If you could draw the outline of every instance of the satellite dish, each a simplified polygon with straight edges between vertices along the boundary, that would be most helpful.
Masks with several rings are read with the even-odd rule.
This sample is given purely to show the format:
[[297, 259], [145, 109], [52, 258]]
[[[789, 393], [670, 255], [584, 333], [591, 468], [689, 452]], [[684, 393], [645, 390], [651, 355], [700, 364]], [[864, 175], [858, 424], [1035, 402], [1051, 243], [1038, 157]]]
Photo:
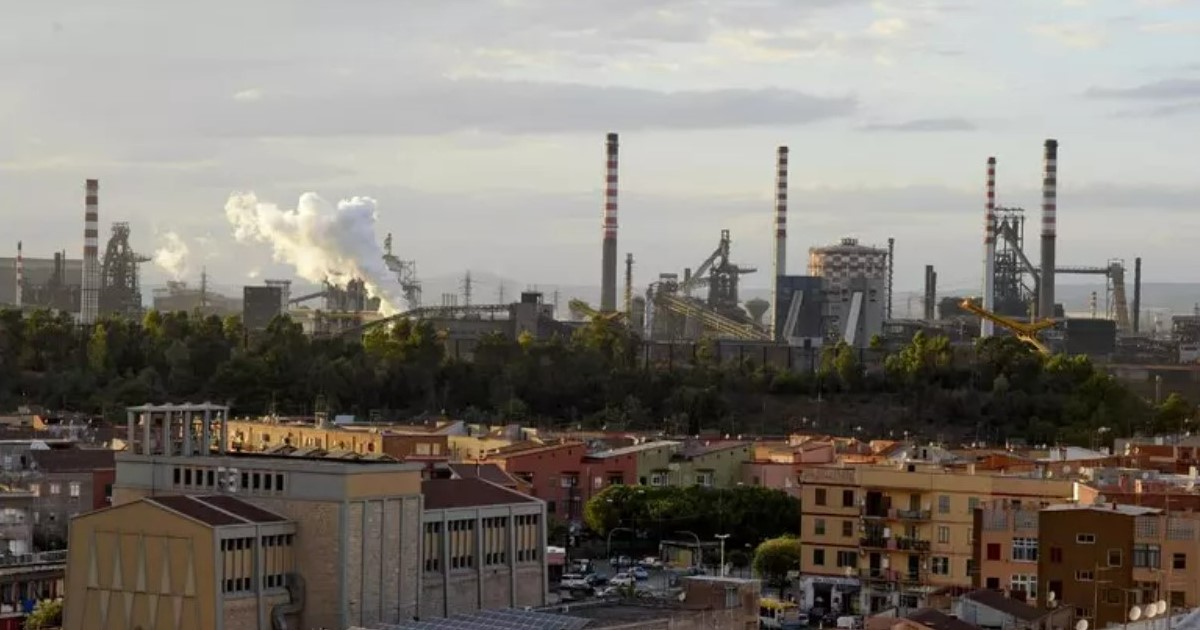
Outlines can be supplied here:
[[1057, 595], [1054, 591], [1049, 591], [1047, 594], [1047, 603], [1049, 604], [1053, 604], [1053, 603], [1056, 599]]
[[1156, 603], [1157, 610], [1156, 614], [1163, 614], [1167, 612], [1168, 606], [1167, 601], [1159, 599]]
[[1088, 630], [1089, 625], [1087, 620], [1081, 619], [1074, 625], [1074, 630]]
[[1142, 609], [1137, 605], [1131, 607], [1128, 613], [1128, 617], [1129, 621], [1135, 622], [1139, 620], [1142, 616]]

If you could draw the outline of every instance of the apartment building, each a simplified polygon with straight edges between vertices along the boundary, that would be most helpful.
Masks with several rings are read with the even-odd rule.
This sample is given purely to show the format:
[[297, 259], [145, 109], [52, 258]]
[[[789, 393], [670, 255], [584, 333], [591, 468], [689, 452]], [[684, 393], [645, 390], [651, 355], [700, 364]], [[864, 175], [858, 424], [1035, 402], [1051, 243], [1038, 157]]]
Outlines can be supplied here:
[[801, 472], [802, 520], [801, 539], [806, 551], [801, 566], [805, 603], [811, 605], [818, 599], [840, 609], [873, 612], [893, 607], [914, 610], [939, 590], [970, 587], [977, 569], [974, 557], [974, 513], [977, 508], [991, 504], [1036, 505], [1089, 500], [1096, 494], [1084, 485], [1068, 480], [977, 473], [973, 466], [954, 469], [933, 465], [901, 461], [887, 465], [835, 466], [806, 468]]
[[65, 549], [68, 524], [73, 516], [105, 507], [110, 503], [115, 474], [114, 452], [109, 449], [91, 449], [71, 448], [67, 449], [35, 450], [30, 452], [32, 462], [29, 489], [35, 495], [33, 518], [37, 525], [37, 545], [40, 550]]
[[1051, 595], [1058, 605], [1072, 608], [1075, 615], [1094, 624], [1121, 623], [1130, 607], [1164, 599], [1175, 609], [1200, 606], [1200, 584], [1191, 572], [1200, 560], [1200, 514], [1189, 512], [1168, 513], [1161, 509], [1109, 503], [1095, 504], [1055, 505], [1043, 508], [991, 506], [976, 512], [976, 552], [980, 569], [976, 585], [988, 589], [1008, 591], [1010, 595], [1047, 608]]
[[270, 452], [282, 447], [309, 448], [365, 454], [384, 454], [399, 460], [414, 458], [450, 458], [450, 437], [437, 427], [397, 425], [350, 426], [300, 422], [261, 420], [231, 420], [228, 424], [226, 448], [231, 451], [248, 452]]
[[423, 614], [444, 615], [447, 606], [427, 603], [450, 599], [455, 607], [471, 609], [503, 599], [507, 606], [544, 605], [544, 587], [508, 588], [515, 573], [523, 584], [544, 584], [545, 564], [513, 553], [474, 574], [450, 563], [455, 589], [476, 592], [476, 599], [445, 594], [446, 581], [430, 580], [424, 567], [424, 527], [451, 503], [457, 512], [479, 511], [479, 517], [494, 518], [493, 511], [545, 520], [543, 503], [481, 479], [447, 479], [423, 486], [424, 463], [401, 463], [387, 455], [284, 445], [268, 454], [227, 450], [229, 425], [221, 422], [228, 409], [212, 404], [131, 408], [126, 451], [118, 453], [113, 507], [76, 517], [71, 524], [65, 598], [64, 629], [162, 627], [216, 630], [392, 624]]
[[587, 452], [585, 443], [579, 442], [567, 442], [547, 444], [529, 441], [515, 444], [498, 450], [487, 455], [486, 462], [496, 464], [507, 473], [527, 484], [531, 495], [545, 501], [547, 513], [553, 518], [571, 521], [582, 520], [584, 503], [598, 490], [588, 483], [589, 476], [582, 461]]

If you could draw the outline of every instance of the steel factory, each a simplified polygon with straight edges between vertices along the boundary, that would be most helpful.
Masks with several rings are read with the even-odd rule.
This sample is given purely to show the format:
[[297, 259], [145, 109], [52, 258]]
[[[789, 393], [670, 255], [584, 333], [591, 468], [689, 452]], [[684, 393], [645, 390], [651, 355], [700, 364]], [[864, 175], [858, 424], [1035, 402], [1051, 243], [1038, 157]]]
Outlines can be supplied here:
[[[1175, 317], [1169, 330], [1154, 334], [1141, 326], [1141, 258], [1134, 260], [1132, 300], [1127, 297], [1125, 260], [1109, 258], [1063, 265], [1056, 260], [1058, 141], [1044, 141], [1038, 251], [1026, 237], [1026, 208], [997, 202], [997, 158], [986, 157], [982, 266], [978, 292], [960, 296], [938, 293], [938, 269], [917, 259], [905, 263], [925, 267], [924, 297], [918, 317], [897, 318], [894, 311], [895, 238], [879, 234], [875, 244], [851, 237], [810, 247], [804, 273], [788, 267], [789, 148], [781, 145], [775, 152], [769, 300], [748, 297], [743, 289], [745, 277], [760, 270], [738, 262], [737, 235], [720, 225], [712, 225], [713, 248], [692, 267], [652, 270], [645, 285], [634, 285], [635, 252], [619, 251], [620, 145], [618, 133], [607, 133], [604, 144], [599, 303], [595, 306], [576, 296], [563, 309], [535, 288], [520, 293], [516, 300], [474, 301], [469, 271], [458, 292], [444, 294], [432, 304], [424, 301], [416, 262], [396, 253], [391, 233], [383, 240], [383, 262], [404, 303], [385, 315], [363, 279], [329, 280], [315, 290], [294, 290], [290, 279], [265, 280], [261, 285], [243, 287], [241, 296], [227, 297], [214, 291], [205, 272], [197, 288], [177, 279], [152, 292], [152, 309], [219, 315], [240, 314], [249, 332], [262, 331], [277, 316], [288, 315], [313, 336], [354, 335], [403, 317], [431, 320], [455, 352], [469, 354], [474, 341], [491, 332], [542, 337], [568, 333], [596, 316], [615, 321], [637, 333], [653, 351], [669, 353], [705, 339], [738, 352], [791, 357], [791, 348], [810, 353], [839, 342], [864, 350], [907, 340], [916, 330], [935, 330], [958, 341], [1009, 333], [1046, 352], [1062, 350], [1118, 361], [1135, 357], [1148, 363], [1195, 362], [1200, 356], [1200, 315]], [[105, 246], [100, 249], [100, 181], [88, 178], [84, 191], [84, 236], [81, 260], [64, 251], [29, 257], [23, 243], [16, 242], [16, 258], [0, 258], [0, 303], [23, 309], [46, 308], [75, 315], [82, 325], [109, 315], [140, 316], [144, 308], [140, 266], [150, 260], [134, 248], [135, 237], [128, 222], [112, 222]], [[1105, 279], [1104, 297], [1092, 294], [1092, 317], [1069, 317], [1055, 297], [1057, 277], [1084, 274]]]

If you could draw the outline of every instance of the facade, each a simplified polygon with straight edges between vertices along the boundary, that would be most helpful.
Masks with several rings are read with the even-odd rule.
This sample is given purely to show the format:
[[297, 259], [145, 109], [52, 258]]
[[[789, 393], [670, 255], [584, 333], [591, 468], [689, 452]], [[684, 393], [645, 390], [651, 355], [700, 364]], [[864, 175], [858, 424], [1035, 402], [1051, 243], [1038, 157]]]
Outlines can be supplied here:
[[1168, 513], [1159, 509], [1107, 503], [1101, 504], [1051, 506], [1040, 510], [997, 507], [979, 510], [976, 516], [980, 573], [977, 587], [1006, 590], [1014, 597], [1045, 605], [1051, 591], [1055, 601], [1072, 609], [1080, 617], [1093, 621], [1098, 607], [1101, 621], [1121, 622], [1130, 606], [1164, 599], [1174, 609], [1200, 606], [1200, 588], [1190, 569], [1200, 560], [1200, 515], [1193, 512]]
[[810, 248], [808, 269], [810, 275], [824, 279], [826, 292], [838, 292], [850, 288], [849, 283], [851, 279], [863, 278], [881, 280], [886, 279], [888, 265], [886, 249], [860, 245], [856, 238], [843, 238], [837, 245]]
[[247, 331], [256, 331], [265, 330], [270, 322], [276, 317], [286, 313], [287, 301], [284, 296], [284, 288], [279, 286], [243, 286], [242, 315], [243, 323]]
[[732, 488], [742, 481], [742, 469], [745, 464], [753, 459], [754, 448], [751, 442], [713, 443], [686, 443], [673, 455], [669, 477], [673, 485], [687, 486], [696, 485], [713, 488]]
[[424, 510], [422, 517], [422, 589], [420, 617], [442, 617], [479, 610], [546, 605], [547, 592], [545, 504], [538, 500], [480, 479], [436, 479], [423, 482]]
[[893, 465], [866, 465], [851, 467], [813, 467], [802, 470], [802, 542], [806, 548], [801, 567], [806, 604], [819, 596], [826, 602], [840, 601], [844, 610], [859, 609], [872, 612], [894, 607], [909, 610], [920, 607], [930, 594], [947, 587], [970, 588], [976, 569], [974, 557], [974, 513], [977, 507], [1002, 503], [1039, 505], [1094, 499], [1094, 491], [1071, 480], [977, 474], [972, 467], [955, 471], [936, 466], [899, 462]]
[[74, 449], [37, 450], [31, 452], [33, 474], [29, 487], [36, 498], [34, 502], [34, 520], [37, 524], [39, 548], [45, 550], [65, 548], [69, 520], [76, 515], [109, 506], [115, 471], [114, 451], [106, 449]]
[[583, 516], [583, 506], [592, 495], [600, 491], [588, 484], [589, 474], [583, 460], [586, 454], [586, 445], [581, 442], [567, 442], [552, 444], [526, 442], [512, 445], [489, 454], [486, 461], [500, 466], [504, 471], [529, 485], [531, 495], [545, 501], [548, 517], [569, 521], [580, 521]]
[[1019, 600], [1010, 598], [998, 590], [982, 589], [965, 594], [954, 602], [954, 616], [958, 619], [981, 628], [1000, 628], [1010, 630], [1064, 630], [1073, 626], [1074, 612], [1070, 607], [1040, 608]]
[[592, 453], [584, 459], [592, 470], [594, 488], [599, 484], [600, 489], [612, 485], [627, 485], [648, 484], [649, 477], [641, 473], [651, 467], [642, 464], [643, 453], [657, 451], [661, 445], [653, 443], [634, 444]]
[[450, 452], [448, 436], [438, 432], [432, 432], [425, 427], [349, 427], [333, 425], [322, 426], [311, 423], [258, 421], [254, 420], [230, 420], [228, 449], [246, 452], [264, 452], [283, 446], [298, 448], [317, 448], [329, 451], [338, 450], [362, 454], [384, 454], [399, 460], [416, 456], [446, 458]]
[[801, 498], [800, 474], [803, 465], [787, 462], [755, 460], [743, 463], [741, 484], [748, 486], [759, 486], [787, 492], [791, 496], [797, 499]]
[[35, 497], [31, 492], [23, 490], [10, 490], [0, 492], [0, 559], [30, 554], [34, 549], [34, 532], [35, 520], [34, 505]]

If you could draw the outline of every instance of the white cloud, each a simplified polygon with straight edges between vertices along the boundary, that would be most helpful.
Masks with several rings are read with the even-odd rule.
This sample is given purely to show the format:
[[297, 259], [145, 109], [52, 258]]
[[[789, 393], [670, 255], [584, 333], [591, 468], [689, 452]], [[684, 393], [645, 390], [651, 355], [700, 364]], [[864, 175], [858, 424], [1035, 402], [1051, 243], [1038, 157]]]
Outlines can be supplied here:
[[262, 90], [258, 88], [249, 88], [251, 89], [242, 90], [234, 93], [233, 100], [240, 102], [253, 102], [261, 100], [264, 94]]
[[1100, 26], [1092, 24], [1076, 23], [1072, 24], [1037, 24], [1030, 27], [1032, 33], [1051, 40], [1066, 47], [1078, 49], [1095, 49], [1101, 47], [1107, 42], [1108, 36], [1106, 29]]
[[901, 34], [907, 31], [909, 27], [907, 22], [900, 18], [894, 17], [876, 20], [867, 28], [871, 34], [883, 37], [890, 37]]

